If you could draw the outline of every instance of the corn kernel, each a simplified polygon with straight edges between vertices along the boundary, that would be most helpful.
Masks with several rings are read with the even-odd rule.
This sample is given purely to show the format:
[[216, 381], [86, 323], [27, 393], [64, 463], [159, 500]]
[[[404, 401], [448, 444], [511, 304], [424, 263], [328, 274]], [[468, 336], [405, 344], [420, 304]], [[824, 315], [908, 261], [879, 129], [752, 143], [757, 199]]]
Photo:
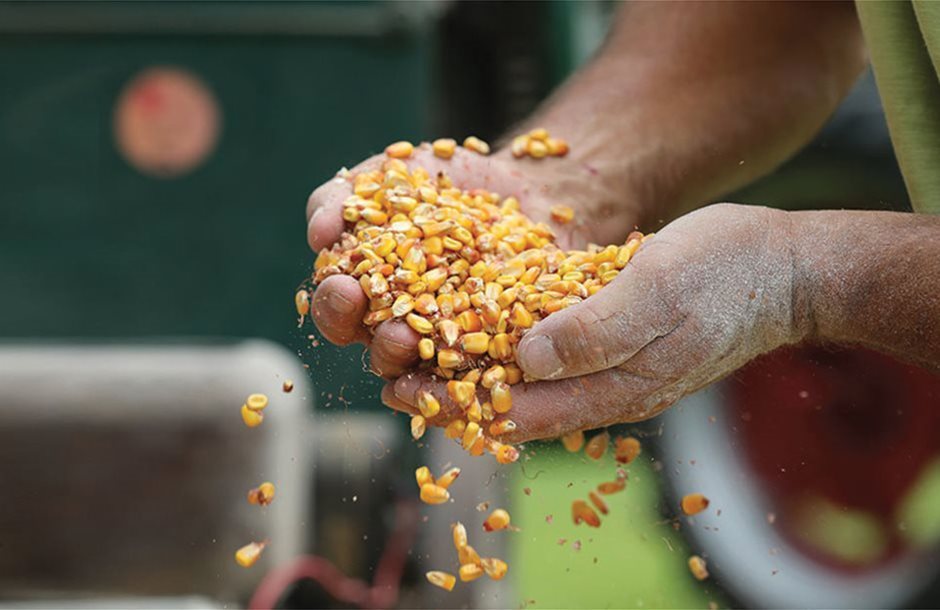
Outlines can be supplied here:
[[710, 503], [709, 499], [700, 493], [692, 493], [684, 496], [681, 501], [681, 510], [687, 515], [694, 515], [706, 510]]
[[433, 340], [429, 338], [422, 338], [418, 344], [418, 349], [419, 355], [422, 360], [429, 360], [434, 357], [435, 349]]
[[265, 506], [273, 502], [275, 495], [275, 486], [269, 482], [264, 482], [256, 488], [251, 489], [247, 495], [247, 499], [250, 504]]
[[289, 379], [285, 379], [282, 385], [282, 392], [287, 393], [291, 393], [294, 388], [294, 382]]
[[560, 224], [568, 224], [574, 219], [574, 210], [568, 206], [559, 204], [551, 206], [550, 213], [552, 220]]
[[514, 421], [507, 419], [504, 419], [490, 423], [489, 432], [491, 436], [498, 436], [515, 431], [517, 427]]
[[295, 304], [298, 315], [302, 317], [308, 314], [310, 307], [310, 301], [309, 292], [306, 290], [300, 290], [295, 293]]
[[527, 145], [527, 153], [532, 157], [536, 159], [544, 158], [548, 153], [548, 147], [543, 141], [530, 139]]
[[454, 420], [445, 427], [444, 433], [446, 438], [451, 439], [461, 439], [465, 430], [466, 422], [462, 420]]
[[590, 458], [594, 460], [598, 460], [602, 458], [608, 447], [609, 443], [609, 435], [605, 430], [591, 438], [587, 443], [585, 447], [585, 454]]
[[493, 358], [504, 361], [511, 359], [513, 355], [512, 347], [509, 335], [504, 332], [495, 335], [491, 340], [489, 353]]
[[639, 441], [632, 437], [618, 437], [615, 441], [615, 458], [618, 463], [627, 464], [631, 462], [638, 457], [641, 452], [641, 445]]
[[523, 374], [520, 368], [514, 364], [510, 363], [505, 365], [506, 375], [506, 383], [509, 385], [514, 385], [520, 383], [523, 378]]
[[694, 555], [688, 558], [688, 567], [694, 578], [700, 581], [706, 580], [709, 576], [706, 561], [698, 555]]
[[241, 408], [241, 415], [245, 425], [251, 428], [259, 426], [262, 422], [264, 417], [262, 412], [249, 409], [248, 405], [243, 405]]
[[503, 382], [496, 382], [491, 389], [491, 401], [495, 412], [501, 414], [509, 412], [512, 407], [512, 399], [509, 386]]
[[458, 548], [458, 560], [461, 565], [473, 564], [478, 565], [481, 563], [481, 559], [479, 555], [471, 545], [467, 544], [462, 547]]
[[255, 564], [260, 557], [266, 545], [265, 542], [252, 542], [237, 550], [235, 554], [235, 560], [241, 567], [246, 568], [250, 567]]
[[425, 434], [426, 428], [426, 421], [424, 416], [419, 414], [412, 416], [410, 422], [410, 426], [412, 437], [416, 440], [420, 439]]
[[427, 466], [423, 466], [416, 469], [415, 474], [416, 481], [420, 489], [422, 487], [426, 484], [435, 482], [429, 468]]
[[435, 484], [447, 490], [453, 482], [459, 477], [461, 470], [459, 467], [452, 467], [435, 480]]
[[466, 148], [482, 155], [488, 155], [490, 152], [490, 147], [486, 142], [474, 136], [469, 136], [464, 140], [463, 145]]
[[438, 366], [444, 369], [457, 369], [463, 362], [463, 355], [455, 350], [447, 349], [443, 349], [438, 352], [437, 358]]
[[430, 392], [422, 391], [417, 398], [416, 405], [423, 416], [429, 419], [435, 417], [440, 411], [440, 405], [438, 401]]
[[467, 532], [465, 527], [462, 523], [458, 521], [452, 525], [452, 533], [455, 549], [459, 551], [461, 549], [467, 546], [468, 542]]
[[386, 147], [385, 152], [389, 157], [398, 159], [411, 157], [414, 151], [414, 147], [409, 141], [398, 141]]
[[548, 138], [545, 142], [548, 150], [548, 154], [552, 156], [561, 157], [567, 155], [570, 149], [567, 141], [559, 138]]
[[427, 483], [422, 485], [420, 491], [420, 499], [424, 502], [432, 505], [441, 504], [448, 501], [450, 497], [449, 491], [433, 483]]
[[504, 529], [510, 525], [510, 514], [504, 509], [495, 509], [486, 519], [483, 524], [483, 529], [488, 532], [490, 532]]
[[513, 463], [519, 459], [519, 453], [517, 449], [511, 445], [503, 444], [496, 450], [496, 459], [499, 464], [508, 464]]
[[479, 424], [475, 422], [468, 422], [466, 425], [462, 438], [462, 445], [465, 450], [471, 450], [475, 444], [478, 438], [482, 438], [482, 431]]
[[245, 403], [248, 408], [253, 411], [263, 411], [268, 405], [268, 398], [265, 394], [258, 393], [249, 395]]
[[589, 498], [591, 502], [597, 509], [602, 515], [607, 515], [609, 511], [608, 507], [606, 503], [595, 491], [589, 491]]
[[600, 483], [597, 487], [598, 492], [604, 495], [610, 495], [623, 490], [626, 486], [626, 480], [622, 479], [618, 479], [614, 481]]
[[459, 569], [459, 576], [462, 582], [469, 582], [477, 579], [485, 574], [482, 566], [471, 563], [467, 564], [461, 565]]
[[447, 591], [453, 590], [456, 582], [456, 578], [454, 575], [441, 571], [430, 571], [426, 573], [426, 579], [432, 584]]
[[510, 147], [513, 157], [518, 158], [524, 157], [527, 153], [529, 141], [529, 135], [521, 135], [513, 138]]
[[460, 340], [461, 347], [464, 352], [472, 354], [482, 354], [486, 353], [489, 346], [490, 336], [484, 332], [476, 332], [463, 335]]
[[591, 527], [600, 527], [600, 519], [596, 512], [585, 502], [582, 500], [575, 500], [572, 504], [572, 518], [575, 525], [578, 525], [583, 522], [584, 523]]
[[582, 431], [578, 430], [566, 434], [561, 437], [562, 442], [566, 450], [573, 453], [580, 450], [584, 444], [584, 435]]
[[545, 141], [549, 136], [547, 129], [541, 127], [530, 130], [528, 134], [529, 138], [536, 140]]
[[456, 151], [456, 142], [454, 139], [446, 138], [436, 139], [432, 144], [432, 149], [435, 156], [445, 159], [450, 159]]
[[494, 580], [501, 580], [506, 574], [508, 570], [508, 565], [505, 561], [495, 558], [483, 558], [480, 563], [487, 576]]
[[432, 333], [434, 329], [432, 323], [425, 318], [413, 313], [408, 313], [406, 316], [406, 323], [414, 330], [420, 334], [428, 334]]

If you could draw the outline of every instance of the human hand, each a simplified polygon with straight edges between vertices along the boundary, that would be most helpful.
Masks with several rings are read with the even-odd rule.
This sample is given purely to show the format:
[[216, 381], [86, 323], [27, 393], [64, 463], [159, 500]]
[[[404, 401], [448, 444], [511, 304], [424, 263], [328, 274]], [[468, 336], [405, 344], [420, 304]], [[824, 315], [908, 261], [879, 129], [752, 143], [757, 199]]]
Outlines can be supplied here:
[[[519, 363], [528, 376], [539, 381], [512, 386], [513, 408], [508, 415], [517, 425], [517, 431], [505, 439], [516, 442], [651, 418], [684, 396], [727, 375], [761, 353], [802, 339], [805, 331], [793, 322], [793, 277], [787, 212], [765, 208], [719, 203], [678, 218], [645, 243], [615, 280], [589, 299], [552, 315], [537, 324], [519, 343]], [[418, 391], [429, 390], [436, 396], [446, 396], [444, 385], [425, 374], [407, 374], [385, 388], [382, 398], [392, 407], [410, 412]], [[444, 423], [457, 412], [454, 406], [442, 400], [443, 414], [435, 419]]]
[[[562, 248], [570, 248], [617, 233], [620, 241], [632, 227], [629, 206], [605, 214], [599, 203], [608, 200], [600, 196], [602, 187], [596, 180], [590, 180], [589, 170], [562, 159], [516, 160], [507, 152], [486, 156], [458, 147], [450, 160], [435, 157], [427, 144], [417, 147], [413, 156], [405, 161], [410, 168], [423, 167], [432, 175], [444, 171], [458, 188], [482, 188], [519, 199], [523, 211], [532, 219], [549, 223], [551, 206], [560, 202], [576, 209], [576, 221], [566, 225], [551, 224]], [[314, 294], [311, 311], [314, 322], [327, 340], [340, 345], [361, 342], [369, 346], [371, 367], [376, 373], [389, 378], [397, 377], [417, 362], [417, 343], [420, 337], [400, 319], [381, 323], [372, 335], [361, 322], [368, 308], [368, 301], [358, 282], [350, 276], [336, 275], [323, 280]], [[341, 214], [343, 203], [352, 193], [352, 176], [379, 168], [387, 158], [384, 154], [374, 156], [352, 169], [348, 177], [336, 177], [314, 191], [307, 203], [308, 242], [315, 252], [338, 241], [345, 227]]]

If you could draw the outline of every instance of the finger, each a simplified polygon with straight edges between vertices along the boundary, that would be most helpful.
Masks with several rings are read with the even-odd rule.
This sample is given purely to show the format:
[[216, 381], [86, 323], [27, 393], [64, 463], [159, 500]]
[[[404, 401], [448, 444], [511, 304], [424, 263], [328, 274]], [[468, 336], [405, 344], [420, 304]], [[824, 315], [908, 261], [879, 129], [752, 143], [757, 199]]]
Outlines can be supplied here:
[[[561, 380], [518, 384], [511, 386], [512, 408], [507, 414], [498, 417], [511, 419], [516, 425], [516, 431], [498, 438], [506, 442], [522, 442], [535, 439], [554, 438], [571, 431], [596, 428], [624, 422], [637, 421], [648, 418], [658, 404], [650, 404], [650, 397], [667, 385], [668, 381], [638, 376], [615, 368], [586, 376]], [[433, 425], [440, 425], [462, 415], [461, 409], [447, 397], [445, 383], [426, 374], [410, 374], [401, 377], [394, 382], [393, 396], [399, 409], [412, 413], [418, 393], [426, 391], [431, 392], [441, 404], [441, 414], [434, 418]], [[477, 393], [480, 401], [488, 399], [488, 393], [482, 389]]]
[[338, 241], [345, 227], [345, 222], [342, 217], [343, 203], [352, 193], [350, 182], [343, 178], [334, 178], [316, 189], [309, 197], [307, 207], [307, 216], [308, 220], [307, 235], [308, 243], [312, 250], [316, 252]]
[[394, 389], [394, 381], [390, 381], [383, 386], [380, 396], [383, 403], [394, 410], [410, 415], [416, 415], [418, 411], [416, 407], [400, 400], [395, 396]]
[[[659, 275], [669, 273], [662, 265], [647, 265], [641, 268], [630, 264], [614, 280], [591, 298], [552, 315], [536, 324], [519, 343], [519, 364], [530, 377], [538, 379], [560, 379], [598, 372], [620, 365], [653, 340], [671, 331], [678, 323], [678, 313], [665, 296], [662, 284], [666, 281]], [[651, 254], [643, 250], [637, 257]]]
[[375, 373], [386, 378], [393, 378], [401, 375], [418, 361], [417, 344], [421, 337], [406, 324], [399, 320], [390, 320], [379, 325], [371, 340], [370, 349], [370, 365]]
[[346, 345], [358, 341], [366, 341], [369, 337], [368, 332], [362, 324], [362, 320], [368, 308], [368, 301], [358, 282], [350, 276], [335, 275], [327, 278], [318, 286], [314, 294], [311, 310], [312, 317], [317, 327], [326, 339], [337, 345]]

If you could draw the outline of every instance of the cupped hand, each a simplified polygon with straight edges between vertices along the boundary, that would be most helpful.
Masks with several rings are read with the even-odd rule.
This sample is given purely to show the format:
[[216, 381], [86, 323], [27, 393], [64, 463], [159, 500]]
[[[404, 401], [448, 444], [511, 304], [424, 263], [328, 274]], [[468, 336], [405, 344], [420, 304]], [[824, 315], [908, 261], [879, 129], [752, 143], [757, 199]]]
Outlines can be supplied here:
[[[517, 424], [517, 431], [505, 439], [513, 442], [558, 436], [566, 432], [646, 419], [654, 416], [684, 396], [726, 376], [756, 356], [804, 337], [793, 311], [794, 284], [787, 213], [766, 208], [721, 203], [701, 209], [675, 220], [645, 243], [617, 278], [595, 295], [538, 323], [519, 343], [519, 363], [529, 378], [537, 381], [512, 386], [513, 407], [507, 416]], [[383, 398], [391, 407], [411, 412], [417, 391], [429, 390], [437, 396], [447, 396], [443, 385], [424, 374], [407, 374], [385, 388]], [[431, 423], [443, 423], [457, 413], [454, 405], [443, 401], [442, 414]]]
[[[507, 196], [516, 195], [524, 212], [535, 221], [549, 222], [551, 205], [563, 203], [576, 208], [576, 221], [567, 225], [552, 224], [561, 247], [582, 246], [596, 237], [599, 229], [610, 231], [614, 223], [601, 221], [598, 210], [591, 210], [597, 199], [585, 196], [596, 189], [584, 187], [579, 196], [568, 196], [567, 191], [580, 173], [589, 178], [589, 170], [560, 159], [532, 160], [515, 160], [508, 153], [483, 156], [459, 146], [450, 160], [435, 157], [428, 144], [416, 148], [412, 158], [405, 160], [411, 170], [421, 166], [433, 176], [442, 170], [450, 177], [455, 187], [467, 189], [482, 188]], [[314, 293], [311, 310], [313, 320], [326, 339], [341, 346], [360, 341], [369, 347], [371, 368], [386, 379], [396, 377], [416, 364], [418, 335], [401, 320], [391, 320], [380, 324], [372, 336], [361, 322], [368, 308], [368, 300], [355, 279], [345, 275], [335, 275], [323, 280]], [[352, 193], [352, 176], [379, 168], [388, 157], [383, 154], [374, 156], [352, 169], [346, 177], [338, 176], [317, 188], [309, 198], [307, 205], [307, 237], [310, 246], [316, 253], [338, 241], [345, 228], [342, 213], [343, 203]], [[616, 222], [624, 236], [629, 229], [627, 214], [617, 214]]]

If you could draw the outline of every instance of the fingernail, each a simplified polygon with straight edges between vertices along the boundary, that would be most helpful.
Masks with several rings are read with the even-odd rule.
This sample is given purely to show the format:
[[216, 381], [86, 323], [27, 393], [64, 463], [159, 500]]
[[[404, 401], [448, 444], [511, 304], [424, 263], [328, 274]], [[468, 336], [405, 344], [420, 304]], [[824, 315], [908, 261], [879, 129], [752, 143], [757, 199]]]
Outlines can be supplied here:
[[554, 348], [551, 338], [545, 335], [538, 335], [528, 340], [519, 353], [522, 367], [525, 371], [536, 378], [545, 379], [550, 379], [561, 373], [564, 367]]
[[335, 313], [346, 314], [353, 312], [355, 308], [355, 304], [338, 292], [332, 292], [328, 294], [327, 299], [329, 306]]

